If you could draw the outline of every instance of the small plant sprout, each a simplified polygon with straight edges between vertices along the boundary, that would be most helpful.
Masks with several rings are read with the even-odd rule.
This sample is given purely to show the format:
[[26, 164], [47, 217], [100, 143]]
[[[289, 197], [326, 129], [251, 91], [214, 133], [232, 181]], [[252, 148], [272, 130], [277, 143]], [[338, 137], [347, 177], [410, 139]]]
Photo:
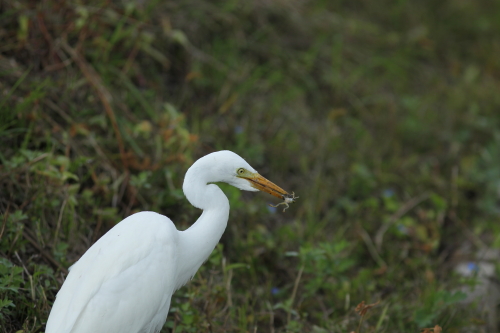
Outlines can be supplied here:
[[299, 198], [298, 196], [296, 197], [293, 191], [292, 194], [287, 194], [282, 197], [284, 201], [276, 205], [269, 204], [269, 206], [273, 207], [277, 207], [280, 205], [284, 205], [286, 206], [283, 210], [284, 213], [286, 209], [289, 208], [289, 204], [295, 202], [295, 200]]

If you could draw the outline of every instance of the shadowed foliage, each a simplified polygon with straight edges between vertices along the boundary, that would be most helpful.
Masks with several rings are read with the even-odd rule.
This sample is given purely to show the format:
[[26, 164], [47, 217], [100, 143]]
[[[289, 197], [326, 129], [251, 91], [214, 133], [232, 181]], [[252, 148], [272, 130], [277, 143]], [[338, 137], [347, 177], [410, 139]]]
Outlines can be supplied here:
[[[301, 197], [284, 212], [266, 205], [277, 201], [267, 195], [243, 193], [222, 184], [231, 204], [230, 222], [219, 246], [191, 282], [176, 293], [163, 332], [417, 332], [421, 329], [448, 332], [491, 332], [499, 323], [490, 321], [481, 299], [464, 304], [465, 292], [479, 281], [473, 277], [477, 250], [500, 248], [500, 93], [500, 1], [357, 1], [197, 1], [2, 1], [0, 5], [0, 332], [43, 332], [51, 305], [68, 269], [100, 236], [123, 218], [137, 211], [150, 210], [169, 216], [180, 229], [186, 229], [201, 213], [186, 202], [181, 189], [184, 172], [196, 158], [215, 150], [228, 149], [237, 152], [266, 177]], [[470, 278], [455, 274], [454, 266], [463, 261], [472, 264]]]

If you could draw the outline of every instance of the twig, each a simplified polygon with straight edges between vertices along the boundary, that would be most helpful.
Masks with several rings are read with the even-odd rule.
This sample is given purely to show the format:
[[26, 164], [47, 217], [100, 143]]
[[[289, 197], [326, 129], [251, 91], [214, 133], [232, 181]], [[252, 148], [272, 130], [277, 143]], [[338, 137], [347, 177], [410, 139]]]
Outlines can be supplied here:
[[478, 249], [485, 249], [489, 247], [473, 232], [468, 228], [465, 222], [458, 217], [454, 209], [453, 209], [449, 212], [448, 216], [450, 219], [455, 221], [461, 226], [463, 230], [462, 230], [465, 235], [477, 248]]
[[2, 239], [3, 233], [6, 225], [8, 214], [9, 216], [10, 203], [11, 202], [9, 202], [6, 210], [3, 217], [2, 227], [0, 231], [0, 240]]
[[227, 305], [228, 307], [232, 307], [233, 303], [232, 302], [231, 283], [233, 275], [233, 271], [231, 268], [228, 273], [226, 284], [227, 298]]
[[48, 106], [59, 114], [67, 123], [72, 125], [75, 124], [75, 121], [62, 109], [55, 103], [51, 100], [47, 98], [45, 99], [44, 99], [43, 103]]
[[36, 325], [37, 319], [36, 315], [34, 318], [34, 321], [31, 331], [34, 332], [34, 329]]
[[100, 77], [93, 67], [81, 56], [73, 48], [69, 46], [65, 40], [61, 40], [61, 45], [63, 48], [71, 57], [79, 67], [83, 74], [96, 91], [107, 114], [111, 122], [117, 141], [123, 166], [126, 170], [128, 165], [126, 157], [125, 150], [122, 138], [116, 119], [115, 115], [111, 106], [112, 97], [110, 93], [103, 83]]
[[382, 225], [377, 232], [375, 236], [375, 241], [376, 249], [380, 252], [383, 241], [383, 238], [387, 230], [398, 220], [409, 211], [429, 197], [429, 193], [425, 192], [417, 197], [413, 198], [404, 204], [397, 212], [392, 215], [387, 223], [382, 224]]
[[100, 215], [98, 215], [97, 219], [97, 223], [92, 236], [92, 243], [93, 243], [97, 241], [99, 237], [99, 233], [102, 226], [102, 216]]
[[44, 257], [54, 266], [67, 275], [68, 274], [68, 270], [62, 266], [61, 265], [60, 263], [56, 261], [53, 257], [40, 247], [40, 246], [35, 240], [27, 229], [23, 229], [23, 237], [27, 240], [38, 250], [40, 254]]
[[64, 210], [64, 209], [67, 203], [67, 199], [66, 197], [60, 209], [59, 215], [56, 228], [54, 235], [54, 244], [58, 243], [57, 242], [57, 239], [59, 231], [61, 224], [63, 214]]
[[133, 48], [128, 57], [127, 56], [127, 60], [122, 70], [123, 74], [127, 74], [130, 69], [131, 68], [136, 57], [138, 53], [139, 49], [138, 45], [136, 43]]
[[288, 311], [287, 318], [287, 326], [290, 322], [291, 318], [291, 311], [296, 295], [299, 283], [301, 279], [302, 274], [304, 269], [304, 263], [299, 270], [297, 277], [295, 281], [294, 286], [291, 297], [290, 304], [290, 310]]
[[36, 296], [34, 288], [33, 279], [32, 275], [30, 274], [19, 255], [17, 251], [14, 251], [14, 253], [17, 258], [21, 264], [23, 268], [24, 271], [28, 277], [30, 281], [30, 287], [32, 299], [34, 301], [36, 300]]
[[378, 263], [380, 267], [387, 267], [387, 265], [383, 259], [380, 256], [369, 235], [364, 228], [360, 225], [358, 225], [360, 235], [364, 241], [368, 249], [374, 260]]
[[360, 320], [358, 324], [358, 327], [356, 333], [360, 333], [362, 323], [364, 319], [364, 316], [362, 316], [361, 315]]
[[20, 257], [17, 251], [14, 251], [14, 253], [17, 258], [21, 264], [25, 273], [29, 276], [30, 274]]
[[274, 312], [272, 307], [270, 303], [268, 302], [266, 302], [266, 304], [269, 310], [270, 314], [270, 333], [274, 333], [275, 332], [274, 325]]
[[[53, 39], [48, 30], [44, 21], [44, 16], [42, 12], [38, 12], [36, 16], [37, 16], [37, 20], [38, 26], [41, 32], [49, 46], [49, 57], [47, 57], [51, 60], [55, 58], [54, 55], [55, 54], [54, 49], [54, 44]], [[59, 62], [57, 65], [60, 65], [61, 62], [58, 58]]]

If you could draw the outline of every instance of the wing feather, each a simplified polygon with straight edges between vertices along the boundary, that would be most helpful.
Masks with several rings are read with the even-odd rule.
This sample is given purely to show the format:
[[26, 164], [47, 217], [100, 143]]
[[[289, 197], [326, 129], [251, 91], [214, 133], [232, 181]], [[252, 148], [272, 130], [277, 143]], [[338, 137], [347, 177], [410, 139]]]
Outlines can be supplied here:
[[121, 332], [154, 332], [164, 322], [175, 286], [175, 277], [177, 254], [178, 233], [170, 219], [157, 213], [149, 212], [141, 212], [128, 217], [119, 223], [94, 244], [73, 266], [56, 298], [47, 323], [46, 333]]

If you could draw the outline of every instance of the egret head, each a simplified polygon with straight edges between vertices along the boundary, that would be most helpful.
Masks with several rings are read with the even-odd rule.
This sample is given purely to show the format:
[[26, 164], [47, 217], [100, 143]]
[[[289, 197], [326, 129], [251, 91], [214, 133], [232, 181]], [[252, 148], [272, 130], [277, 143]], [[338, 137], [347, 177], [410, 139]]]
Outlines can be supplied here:
[[205, 156], [193, 164], [192, 169], [199, 170], [196, 172], [203, 173], [206, 177], [207, 183], [224, 182], [243, 190], [250, 191], [263, 191], [268, 193], [281, 199], [289, 193], [263, 177], [242, 158], [238, 155], [230, 151], [218, 151]]

